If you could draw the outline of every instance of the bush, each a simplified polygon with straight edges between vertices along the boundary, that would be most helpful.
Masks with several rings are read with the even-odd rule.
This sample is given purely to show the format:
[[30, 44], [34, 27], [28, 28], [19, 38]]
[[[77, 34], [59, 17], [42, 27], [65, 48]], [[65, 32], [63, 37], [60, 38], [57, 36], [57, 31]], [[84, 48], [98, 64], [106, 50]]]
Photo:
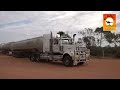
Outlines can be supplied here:
[[115, 53], [115, 57], [120, 58], [120, 50], [119, 50]]
[[104, 56], [107, 57], [105, 56], [111, 57], [115, 57], [120, 58], [120, 47], [102, 47], [104, 48], [98, 47], [90, 47], [90, 52], [91, 56], [93, 56], [102, 57], [103, 55], [103, 49], [104, 51]]
[[102, 56], [102, 49], [99, 47], [90, 47], [90, 52], [91, 56]]

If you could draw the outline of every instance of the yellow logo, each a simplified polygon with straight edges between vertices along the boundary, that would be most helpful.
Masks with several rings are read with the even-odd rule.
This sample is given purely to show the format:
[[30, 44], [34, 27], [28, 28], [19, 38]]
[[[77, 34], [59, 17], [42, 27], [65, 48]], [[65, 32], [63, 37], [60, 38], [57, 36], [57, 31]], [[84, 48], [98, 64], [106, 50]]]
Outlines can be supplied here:
[[103, 14], [103, 31], [115, 31], [116, 29], [116, 14]]

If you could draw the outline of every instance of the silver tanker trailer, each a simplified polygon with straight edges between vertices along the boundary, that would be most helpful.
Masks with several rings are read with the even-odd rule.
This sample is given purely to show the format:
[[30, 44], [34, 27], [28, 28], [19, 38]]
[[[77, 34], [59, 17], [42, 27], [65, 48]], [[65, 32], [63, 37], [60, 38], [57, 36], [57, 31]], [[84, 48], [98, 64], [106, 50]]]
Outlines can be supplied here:
[[89, 61], [90, 52], [89, 49], [88, 49], [84, 46], [80, 46], [79, 44], [75, 43], [74, 42], [74, 38], [62, 37], [53, 37], [51, 32], [51, 34], [45, 34], [41, 37], [38, 37], [30, 39], [20, 41], [16, 42], [9, 43], [5, 45], [4, 45], [2, 49], [12, 52], [12, 55], [17, 57], [21, 56], [25, 56], [29, 57], [31, 61], [39, 61], [43, 60], [52, 61], [62, 61], [65, 66], [68, 66], [77, 65], [78, 63], [83, 64], [87, 62], [88, 61]]

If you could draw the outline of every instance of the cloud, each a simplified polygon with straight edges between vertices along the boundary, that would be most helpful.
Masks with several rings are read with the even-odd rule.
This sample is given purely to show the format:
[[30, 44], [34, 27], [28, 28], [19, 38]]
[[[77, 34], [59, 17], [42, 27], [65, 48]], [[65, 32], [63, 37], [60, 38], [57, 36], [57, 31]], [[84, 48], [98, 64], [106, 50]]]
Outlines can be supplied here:
[[[113, 13], [117, 14], [117, 29], [120, 29], [120, 12], [118, 11], [0, 11], [0, 31], [1, 31], [0, 36], [1, 36], [2, 33], [5, 33], [9, 34], [14, 33], [17, 35], [16, 40], [20, 40], [22, 39], [35, 37], [40, 36], [47, 33], [51, 33], [49, 32], [52, 31], [54, 35], [59, 31], [63, 31], [67, 32], [71, 35], [73, 34], [71, 33], [76, 33], [81, 30], [83, 30], [86, 28], [90, 28], [95, 29], [96, 27], [100, 27], [102, 26], [103, 14]], [[4, 34], [4, 36], [5, 38], [0, 37], [0, 39], [0, 41], [4, 41], [4, 39], [7, 43], [7, 39], [11, 38], [9, 35]], [[13, 41], [16, 38], [13, 38], [10, 40]], [[6, 41], [5, 39], [6, 37]]]
[[19, 26], [31, 23], [33, 22], [30, 20], [21, 20], [19, 21], [12, 22], [0, 24], [0, 29], [2, 29], [6, 27], [15, 26]]
[[61, 15], [59, 15], [49, 20], [50, 21], [58, 20], [58, 19], [71, 18], [73, 16], [74, 16], [78, 13], [76, 12], [71, 11], [67, 12], [63, 12], [65, 13]]

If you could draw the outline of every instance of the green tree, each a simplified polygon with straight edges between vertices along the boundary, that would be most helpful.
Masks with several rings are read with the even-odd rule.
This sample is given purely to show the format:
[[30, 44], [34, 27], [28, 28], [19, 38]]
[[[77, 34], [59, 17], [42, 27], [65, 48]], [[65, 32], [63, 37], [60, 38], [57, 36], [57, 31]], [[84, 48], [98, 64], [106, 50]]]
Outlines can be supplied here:
[[95, 42], [95, 38], [94, 35], [95, 37], [94, 33], [95, 34], [93, 30], [94, 29], [88, 28], [86, 28], [82, 31], [78, 32], [79, 34], [83, 36], [83, 38], [82, 38], [85, 43], [87, 48], [89, 48], [91, 46], [96, 46]]
[[120, 34], [116, 34], [114, 37], [114, 43], [116, 47], [118, 45], [115, 43], [119, 43], [119, 47], [120, 45]]
[[109, 45], [113, 43], [114, 42], [115, 34], [110, 32], [109, 33], [105, 33], [105, 37], [106, 41], [110, 44]]
[[103, 31], [103, 27], [99, 27], [101, 28], [97, 27], [95, 30], [95, 32], [97, 36], [97, 39], [96, 37], [98, 45], [101, 47], [103, 39], [104, 39]]
[[95, 37], [91, 36], [86, 36], [88, 37], [83, 37], [83, 41], [85, 42], [87, 48], [90, 48], [92, 46], [96, 46], [95, 41]]

